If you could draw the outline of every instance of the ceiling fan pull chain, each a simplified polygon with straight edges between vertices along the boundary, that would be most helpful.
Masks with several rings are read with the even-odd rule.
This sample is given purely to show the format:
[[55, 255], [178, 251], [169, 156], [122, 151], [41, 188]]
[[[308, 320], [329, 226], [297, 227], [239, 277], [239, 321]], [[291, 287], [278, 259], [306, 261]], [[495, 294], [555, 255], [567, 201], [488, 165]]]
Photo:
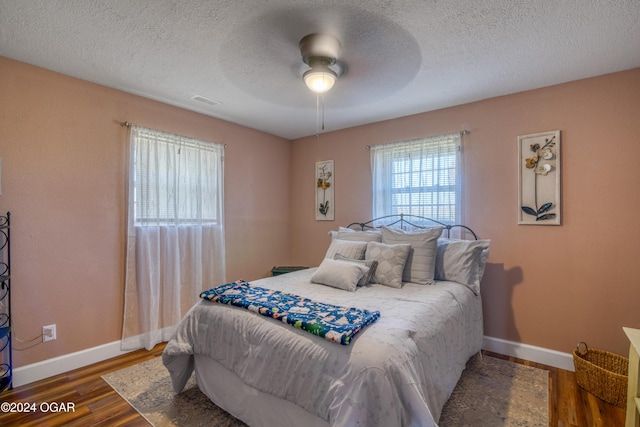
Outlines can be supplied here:
[[321, 102], [321, 115], [322, 123], [321, 130], [324, 131], [325, 127], [325, 112], [324, 95], [319, 95], [322, 97]]
[[320, 94], [317, 94], [316, 105], [316, 140], [320, 139], [319, 138], [320, 128]]
[[320, 139], [319, 138], [319, 133], [325, 129], [324, 116], [324, 98], [322, 94], [317, 94], [316, 110], [316, 140]]

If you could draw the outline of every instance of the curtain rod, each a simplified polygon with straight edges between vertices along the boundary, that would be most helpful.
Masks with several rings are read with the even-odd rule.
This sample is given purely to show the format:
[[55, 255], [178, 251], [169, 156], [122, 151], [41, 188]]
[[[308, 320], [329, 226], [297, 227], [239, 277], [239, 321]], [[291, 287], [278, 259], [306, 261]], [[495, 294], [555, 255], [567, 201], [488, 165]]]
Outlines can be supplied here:
[[[136, 126], [143, 127], [127, 121], [123, 121], [125, 122], [121, 122], [120, 125], [121, 127], [125, 127], [129, 128], [133, 126]], [[185, 138], [185, 136], [174, 134], [174, 135]], [[224, 148], [227, 148], [227, 143], [223, 144]], [[167, 132], [165, 133], [169, 133], [171, 132]], [[189, 138], [191, 137], [186, 137]], [[162, 132], [164, 132], [163, 130]], [[195, 137], [194, 139], [196, 139]]]
[[[469, 135], [471, 132], [468, 130], [464, 129], [464, 130], [459, 131], [460, 136]], [[433, 138], [443, 136], [449, 134], [443, 134], [434, 136], [428, 137], [425, 138]], [[368, 150], [370, 150], [371, 149], [371, 145], [367, 145], [364, 147]], [[422, 138], [417, 138], [420, 139], [424, 139]], [[400, 140], [399, 142], [401, 142]]]

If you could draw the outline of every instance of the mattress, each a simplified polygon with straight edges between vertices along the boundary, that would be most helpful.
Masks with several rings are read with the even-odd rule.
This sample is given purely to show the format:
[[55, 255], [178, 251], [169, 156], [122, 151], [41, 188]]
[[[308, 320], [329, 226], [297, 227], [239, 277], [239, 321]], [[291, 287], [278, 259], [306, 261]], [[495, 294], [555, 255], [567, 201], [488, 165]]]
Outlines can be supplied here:
[[[436, 426], [443, 407], [457, 383], [468, 359], [480, 350], [482, 342], [482, 318], [481, 299], [466, 286], [453, 282], [436, 282], [435, 286], [405, 283], [400, 290], [380, 285], [365, 286], [351, 292], [311, 283], [310, 278], [315, 269], [309, 269], [254, 281], [253, 285], [280, 290], [330, 304], [381, 311], [379, 320], [363, 329], [348, 346], [336, 344], [283, 323], [240, 308], [204, 301], [196, 303], [178, 326], [175, 336], [168, 343], [163, 354], [163, 361], [169, 372], [176, 392], [180, 392], [193, 370], [196, 359], [199, 387], [217, 404], [251, 426], [274, 424], [265, 420], [268, 409], [281, 404], [285, 413], [298, 415], [279, 420], [279, 425], [300, 425], [299, 417], [306, 416], [315, 425], [348, 426]], [[217, 375], [206, 375], [215, 368]]]

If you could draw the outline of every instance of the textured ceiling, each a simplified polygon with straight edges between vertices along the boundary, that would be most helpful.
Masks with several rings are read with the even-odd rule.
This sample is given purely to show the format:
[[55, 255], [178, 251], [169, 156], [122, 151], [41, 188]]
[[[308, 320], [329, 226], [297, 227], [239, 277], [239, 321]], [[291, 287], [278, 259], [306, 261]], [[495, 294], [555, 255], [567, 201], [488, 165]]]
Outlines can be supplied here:
[[[303, 65], [298, 48], [299, 39], [310, 33], [323, 32], [335, 35], [342, 43], [341, 59], [347, 66], [346, 72], [325, 97], [325, 131], [333, 130], [413, 114], [640, 66], [640, 0], [361, 0], [357, 1], [327, 0], [313, 2], [305, 0], [0, 0], [0, 55], [291, 139], [316, 133], [316, 98], [302, 83]], [[196, 95], [220, 102], [213, 106], [193, 99]]]

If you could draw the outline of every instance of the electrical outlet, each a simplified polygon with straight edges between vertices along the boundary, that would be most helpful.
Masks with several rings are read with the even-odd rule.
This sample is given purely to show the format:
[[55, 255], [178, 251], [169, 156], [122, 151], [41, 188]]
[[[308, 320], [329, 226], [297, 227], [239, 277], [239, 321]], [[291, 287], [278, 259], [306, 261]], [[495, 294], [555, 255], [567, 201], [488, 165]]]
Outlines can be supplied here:
[[51, 324], [53, 325], [43, 326], [42, 331], [42, 341], [45, 342], [56, 340], [56, 324]]

